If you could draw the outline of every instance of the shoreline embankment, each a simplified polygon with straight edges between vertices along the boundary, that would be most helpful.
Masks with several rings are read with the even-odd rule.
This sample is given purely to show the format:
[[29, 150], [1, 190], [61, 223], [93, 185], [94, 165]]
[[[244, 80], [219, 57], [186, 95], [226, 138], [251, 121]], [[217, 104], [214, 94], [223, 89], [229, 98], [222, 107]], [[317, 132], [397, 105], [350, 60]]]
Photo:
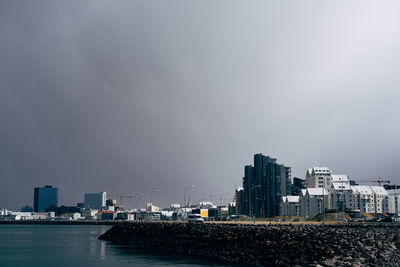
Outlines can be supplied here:
[[228, 224], [207, 223], [207, 224], [159, 222], [126, 222], [115, 225], [98, 238], [117, 244], [143, 248], [152, 248], [178, 254], [211, 259], [229, 264], [244, 264], [260, 266], [365, 266], [398, 266], [400, 262], [400, 226], [392, 224], [322, 225], [268, 225]]

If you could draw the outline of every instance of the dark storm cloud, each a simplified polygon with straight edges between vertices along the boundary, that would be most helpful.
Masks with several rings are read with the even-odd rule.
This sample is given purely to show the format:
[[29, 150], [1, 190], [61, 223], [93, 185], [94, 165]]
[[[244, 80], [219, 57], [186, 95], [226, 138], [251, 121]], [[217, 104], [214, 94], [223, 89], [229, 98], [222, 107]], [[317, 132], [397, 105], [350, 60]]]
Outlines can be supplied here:
[[154, 202], [164, 205], [173, 202], [182, 202], [184, 187], [191, 184], [197, 185], [188, 195], [194, 201], [211, 197], [218, 202], [220, 194], [230, 191], [243, 175], [243, 166], [252, 162], [252, 155], [259, 152], [276, 157], [278, 161], [292, 167], [294, 175], [303, 177], [307, 168], [316, 165], [329, 165], [337, 173], [349, 173], [360, 179], [382, 176], [397, 181], [397, 166], [400, 125], [396, 123], [399, 112], [399, 28], [399, 4], [387, 1], [378, 5], [369, 2], [340, 2], [323, 5], [313, 0], [299, 3], [286, 1], [245, 3], [225, 1], [151, 1], [1, 1], [0, 6], [0, 181], [1, 185], [0, 206], [13, 208], [32, 203], [34, 186], [50, 184], [60, 187], [60, 203], [73, 204], [83, 199], [83, 193], [104, 190], [110, 194], [143, 192], [148, 201], [154, 189], [159, 188], [161, 192], [152, 196]]

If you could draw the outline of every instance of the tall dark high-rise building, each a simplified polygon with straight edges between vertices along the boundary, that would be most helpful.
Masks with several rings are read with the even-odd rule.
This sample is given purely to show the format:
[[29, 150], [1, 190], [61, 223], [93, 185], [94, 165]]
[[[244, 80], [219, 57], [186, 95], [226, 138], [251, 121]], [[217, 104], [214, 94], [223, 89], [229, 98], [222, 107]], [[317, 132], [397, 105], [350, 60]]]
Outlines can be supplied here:
[[38, 187], [34, 188], [34, 212], [46, 212], [47, 209], [51, 207], [53, 208], [57, 208], [58, 204], [58, 188], [53, 187], [51, 186], [47, 185], [44, 187]]
[[280, 164], [276, 163], [276, 159], [260, 154], [254, 154], [254, 167], [250, 165], [245, 167], [245, 176], [243, 179], [243, 186], [245, 202], [247, 209], [242, 209], [248, 216], [263, 217], [272, 217], [279, 216], [280, 211], [279, 207], [282, 196], [290, 194], [291, 188], [291, 168]]

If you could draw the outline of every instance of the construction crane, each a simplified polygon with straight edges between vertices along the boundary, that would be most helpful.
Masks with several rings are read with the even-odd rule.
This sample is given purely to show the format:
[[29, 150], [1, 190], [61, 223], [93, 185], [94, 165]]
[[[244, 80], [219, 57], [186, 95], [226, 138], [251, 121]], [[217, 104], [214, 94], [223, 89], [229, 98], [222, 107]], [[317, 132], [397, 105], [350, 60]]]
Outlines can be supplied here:
[[383, 179], [379, 177], [380, 178], [378, 178], [375, 180], [353, 180], [351, 181], [359, 182], [363, 182], [376, 183], [374, 182], [378, 183], [379, 186], [381, 186], [383, 182], [384, 183], [390, 184], [390, 180], [383, 180]]
[[120, 198], [119, 199], [119, 204], [118, 209], [120, 210], [124, 210], [123, 203], [123, 198], [132, 198], [132, 196], [130, 195], [123, 195], [121, 191], [121, 194], [114, 197]]

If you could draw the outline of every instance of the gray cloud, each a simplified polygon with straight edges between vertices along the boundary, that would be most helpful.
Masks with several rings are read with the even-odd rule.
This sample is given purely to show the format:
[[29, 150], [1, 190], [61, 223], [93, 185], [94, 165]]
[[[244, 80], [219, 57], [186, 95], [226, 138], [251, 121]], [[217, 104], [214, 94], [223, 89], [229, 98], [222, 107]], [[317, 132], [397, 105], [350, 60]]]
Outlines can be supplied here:
[[220, 193], [230, 192], [243, 175], [243, 166], [252, 162], [252, 155], [259, 152], [276, 157], [278, 161], [292, 167], [293, 175], [303, 177], [308, 166], [327, 165], [338, 173], [351, 173], [354, 178], [365, 179], [381, 176], [400, 182], [397, 176], [400, 127], [396, 120], [399, 113], [399, 27], [399, 5], [396, 1], [318, 3], [314, 1], [289, 2], [190, 1], [67, 1], [1, 1], [0, 6], [0, 184], [3, 192], [0, 196], [0, 206], [13, 208], [32, 203], [34, 186], [50, 184], [60, 187], [60, 203], [72, 204], [83, 199], [83, 193], [104, 190], [112, 194], [123, 192], [127, 194], [144, 193], [147, 200], [155, 187], [162, 190], [152, 198], [159, 205], [183, 201], [183, 190], [186, 185], [195, 184], [196, 188], [190, 191], [192, 201], [211, 197], [218, 202]]

